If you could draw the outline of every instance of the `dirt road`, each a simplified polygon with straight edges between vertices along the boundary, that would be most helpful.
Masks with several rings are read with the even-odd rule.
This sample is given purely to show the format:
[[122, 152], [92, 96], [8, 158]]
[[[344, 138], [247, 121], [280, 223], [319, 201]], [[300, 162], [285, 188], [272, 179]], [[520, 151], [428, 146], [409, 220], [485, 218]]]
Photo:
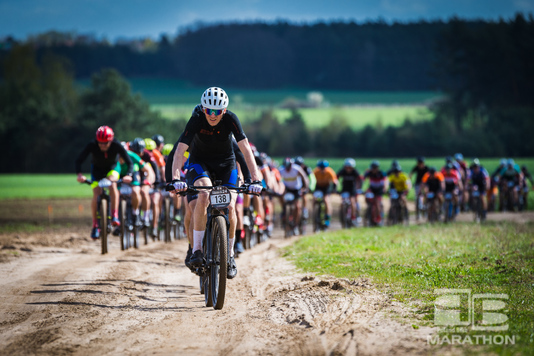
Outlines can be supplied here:
[[401, 323], [396, 317], [409, 314], [404, 307], [395, 304], [365, 281], [347, 281], [311, 277], [297, 273], [292, 265], [279, 255], [280, 249], [292, 241], [277, 236], [237, 259], [239, 271], [237, 278], [230, 281], [224, 309], [219, 311], [204, 307], [203, 295], [199, 295], [198, 280], [183, 264], [186, 248], [185, 240], [168, 244], [155, 242], [136, 250], [120, 253], [117, 241], [113, 241], [109, 255], [99, 255], [99, 245], [85, 237], [88, 229], [70, 228], [74, 231], [31, 234], [3, 238], [3, 247], [19, 257], [8, 258], [0, 266], [1, 281], [0, 286], [0, 354], [11, 355], [23, 354], [136, 355], [154, 354], [205, 355], [255, 355], [426, 354], [426, 336], [432, 331], [428, 328], [413, 329], [409, 323]]
[[[229, 283], [224, 309], [220, 312], [204, 306], [204, 296], [199, 294], [198, 279], [183, 264], [187, 246], [185, 241], [176, 241], [170, 244], [154, 242], [135, 250], [120, 253], [117, 238], [113, 239], [108, 256], [99, 255], [99, 243], [88, 239], [89, 226], [73, 223], [79, 213], [77, 202], [73, 202], [71, 222], [64, 227], [24, 233], [7, 233], [0, 235], [0, 320], [0, 355], [44, 354], [51, 355], [146, 355], [215, 355], [408, 355], [433, 353], [425, 339], [435, 330], [423, 327], [414, 329], [410, 320], [415, 314], [378, 291], [365, 280], [349, 281], [301, 275], [287, 260], [280, 256], [281, 248], [294, 241], [277, 236], [245, 253], [238, 260], [238, 276]], [[4, 218], [16, 220], [21, 209], [2, 204]], [[534, 215], [528, 213], [522, 217], [532, 222]], [[33, 204], [32, 208], [37, 211], [46, 210]]]

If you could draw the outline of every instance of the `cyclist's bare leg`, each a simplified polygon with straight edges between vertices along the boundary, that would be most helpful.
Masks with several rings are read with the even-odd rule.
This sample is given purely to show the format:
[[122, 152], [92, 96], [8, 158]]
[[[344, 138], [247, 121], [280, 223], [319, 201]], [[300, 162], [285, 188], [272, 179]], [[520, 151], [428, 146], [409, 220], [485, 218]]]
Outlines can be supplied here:
[[263, 207], [263, 203], [261, 197], [257, 196], [253, 196], [252, 201], [254, 208], [254, 209], [257, 213], [262, 219], [263, 220], [265, 220], [265, 212]]
[[229, 228], [230, 246], [229, 245], [230, 251], [230, 256], [234, 257], [234, 247], [236, 227], [237, 223], [236, 210], [235, 206], [236, 204], [236, 199], [237, 195], [235, 192], [231, 191], [231, 197], [232, 197], [230, 205], [228, 207], [228, 215], [230, 224]]
[[132, 193], [131, 198], [132, 208], [134, 211], [138, 211], [140, 205], [141, 199], [141, 190], [139, 186], [133, 186], [132, 189]]
[[159, 218], [161, 211], [161, 195], [159, 192], [155, 192], [152, 196], [153, 210], [154, 212], [153, 217], [154, 215], [153, 222], [153, 228], [157, 228], [158, 226]]
[[97, 210], [98, 198], [101, 193], [102, 192], [100, 186], [99, 188], [98, 186], [93, 189], [93, 197], [91, 203], [91, 210], [93, 222], [97, 220]]
[[[272, 222], [273, 212], [273, 204], [271, 200], [268, 196], [264, 196], [266, 197], [262, 197], [263, 204], [265, 212], [265, 218], [270, 221]], [[267, 212], [268, 210], [268, 214]]]
[[[173, 197], [174, 201], [175, 212], [179, 211], [181, 209], [183, 197], [179, 195], [176, 195]], [[185, 204], [186, 206], [187, 208], [187, 204]]]
[[295, 226], [299, 226], [301, 217], [302, 215], [302, 204], [301, 199], [298, 199], [297, 197], [295, 205], [296, 209], [295, 208], [294, 216]]
[[331, 216], [331, 205], [329, 193], [324, 196], [325, 205], [326, 209], [325, 208], [326, 215]]
[[149, 192], [149, 186], [147, 185], [142, 185], [141, 188], [141, 211], [142, 209], [144, 215], [141, 215], [141, 219], [144, 219], [144, 222], [145, 226], [148, 226], [148, 211], [150, 210], [151, 200]]
[[195, 210], [196, 202], [196, 198], [189, 203], [190, 204], [185, 204], [186, 209], [184, 219], [184, 227], [186, 231], [187, 238], [190, 245], [191, 246], [193, 246], [193, 238], [194, 222], [192, 218], [193, 211]]
[[248, 208], [250, 205], [251, 196], [247, 194], [244, 194], [243, 199], [243, 206], [244, 208]]
[[[197, 200], [196, 205], [193, 211], [194, 229], [196, 231], [204, 231], [206, 226], [207, 214], [207, 209], [209, 205], [209, 191], [203, 189], [199, 191]], [[211, 185], [211, 180], [208, 178], [200, 178], [194, 182], [194, 186], [207, 186]]]
[[113, 182], [111, 186], [109, 187], [110, 203], [111, 209], [110, 214], [116, 213], [118, 211], [119, 199], [119, 193], [116, 182]]
[[352, 210], [352, 214], [351, 218], [356, 218], [359, 214], [357, 210], [357, 195], [353, 195], [355, 196], [351, 196], [350, 199]]
[[142, 210], [146, 212], [146, 211], [150, 210], [150, 203], [149, 186], [145, 185], [141, 186], [141, 206]]
[[236, 207], [235, 205], [236, 213], [236, 220], [237, 218], [236, 224], [237, 224], [235, 229], [242, 230], [244, 229], [244, 225], [243, 220], [244, 216], [243, 203], [237, 203], [236, 201]]
[[307, 199], [308, 201], [307, 194], [305, 193], [303, 194], [302, 195], [302, 209], [307, 209]]

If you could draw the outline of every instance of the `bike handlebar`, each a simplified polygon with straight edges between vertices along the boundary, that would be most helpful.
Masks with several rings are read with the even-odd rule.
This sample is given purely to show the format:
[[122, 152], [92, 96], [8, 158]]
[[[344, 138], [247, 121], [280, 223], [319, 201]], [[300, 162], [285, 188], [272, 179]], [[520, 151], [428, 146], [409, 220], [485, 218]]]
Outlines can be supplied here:
[[[201, 190], [207, 190], [215, 188], [220, 186], [222, 185], [216, 185], [214, 186], [188, 186], [186, 190], [181, 192], [176, 193], [183, 196], [189, 193], [197, 193]], [[256, 195], [258, 196], [259, 194], [248, 192], [248, 188], [250, 184], [245, 184], [245, 185], [238, 187], [230, 187], [224, 186], [224, 187], [235, 191], [240, 193], [244, 193], [252, 195]], [[174, 191], [175, 189], [173, 184], [172, 183], [168, 183], [165, 187], [166, 192], [167, 191]], [[266, 191], [264, 187], [261, 192]]]

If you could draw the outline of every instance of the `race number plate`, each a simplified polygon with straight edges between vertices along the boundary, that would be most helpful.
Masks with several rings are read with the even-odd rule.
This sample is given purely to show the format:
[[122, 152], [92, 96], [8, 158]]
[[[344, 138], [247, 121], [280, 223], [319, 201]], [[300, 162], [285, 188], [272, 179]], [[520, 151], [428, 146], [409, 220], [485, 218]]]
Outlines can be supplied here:
[[230, 192], [227, 188], [223, 187], [217, 187], [217, 189], [212, 190], [210, 194], [210, 202], [212, 207], [220, 209], [228, 207], [231, 201], [231, 196]]
[[318, 190], [313, 193], [314, 198], [318, 200], [323, 199], [324, 195], [325, 194], [321, 191], [318, 191]]
[[132, 187], [128, 185], [121, 185], [120, 190], [120, 194], [123, 195], [131, 195], [132, 193]]
[[295, 200], [295, 195], [292, 193], [288, 193], [284, 194], [284, 201], [287, 202], [291, 202]]

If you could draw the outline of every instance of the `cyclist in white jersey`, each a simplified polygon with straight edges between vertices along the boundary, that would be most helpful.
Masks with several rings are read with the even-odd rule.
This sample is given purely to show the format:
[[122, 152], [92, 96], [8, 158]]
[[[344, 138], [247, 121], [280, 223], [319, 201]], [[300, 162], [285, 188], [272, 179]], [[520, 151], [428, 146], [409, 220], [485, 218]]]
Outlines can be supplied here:
[[[296, 199], [296, 205], [294, 221], [296, 222], [296, 226], [299, 226], [302, 213], [302, 195], [308, 190], [309, 182], [307, 175], [303, 169], [298, 165], [294, 163], [290, 157], [284, 159], [283, 167], [280, 171], [280, 174], [285, 187], [285, 193], [291, 193], [295, 195]], [[281, 205], [284, 206], [282, 199]]]

